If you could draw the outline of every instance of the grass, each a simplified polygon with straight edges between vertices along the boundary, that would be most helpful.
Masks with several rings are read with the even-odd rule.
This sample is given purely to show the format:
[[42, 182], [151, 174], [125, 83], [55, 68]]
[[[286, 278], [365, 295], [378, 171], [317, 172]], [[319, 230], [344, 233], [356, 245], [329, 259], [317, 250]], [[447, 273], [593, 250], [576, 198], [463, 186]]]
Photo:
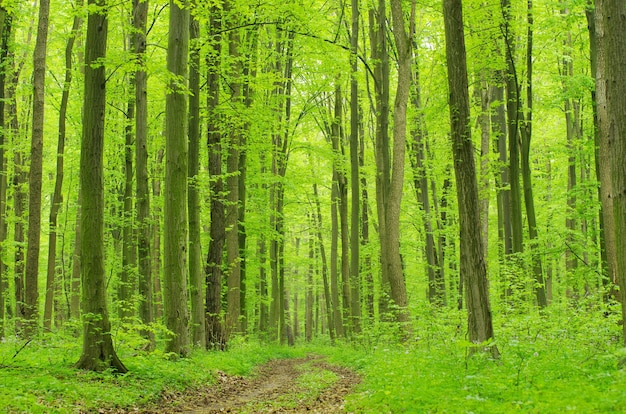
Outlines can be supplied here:
[[[412, 339], [404, 344], [394, 341], [392, 329], [385, 330], [383, 326], [363, 334], [359, 341], [331, 346], [323, 340], [290, 348], [263, 344], [252, 340], [236, 342], [227, 352], [194, 352], [190, 358], [172, 361], [159, 351], [149, 354], [135, 351], [130, 342], [117, 337], [118, 353], [131, 372], [125, 375], [99, 374], [77, 370], [72, 367], [80, 355], [80, 341], [58, 334], [46, 336], [25, 346], [23, 340], [9, 339], [0, 344], [0, 412], [56, 413], [93, 412], [99, 408], [134, 407], [155, 401], [164, 393], [212, 383], [215, 370], [245, 376], [255, 366], [274, 358], [302, 357], [308, 354], [324, 354], [329, 362], [355, 369], [362, 377], [362, 382], [347, 399], [346, 410], [357, 413], [504, 413], [513, 412], [536, 413], [626, 413], [626, 373], [622, 366], [626, 353], [622, 346], [617, 316], [606, 317], [602, 311], [591, 309], [577, 310], [555, 306], [542, 315], [510, 314], [496, 318], [496, 343], [502, 355], [498, 361], [483, 355], [467, 356], [468, 344], [464, 337], [463, 312], [423, 312], [418, 316]], [[297, 380], [302, 387], [313, 395], [338, 379], [330, 371], [306, 370]]]

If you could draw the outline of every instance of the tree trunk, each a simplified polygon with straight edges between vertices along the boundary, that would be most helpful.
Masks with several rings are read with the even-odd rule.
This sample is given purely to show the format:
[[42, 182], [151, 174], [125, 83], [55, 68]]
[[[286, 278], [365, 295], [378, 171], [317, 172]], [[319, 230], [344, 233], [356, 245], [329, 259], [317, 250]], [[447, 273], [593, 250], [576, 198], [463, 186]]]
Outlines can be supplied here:
[[225, 239], [225, 212], [223, 196], [222, 155], [221, 143], [222, 135], [220, 128], [221, 118], [218, 111], [220, 84], [221, 24], [221, 13], [217, 6], [213, 6], [211, 10], [209, 33], [211, 53], [208, 54], [207, 63], [207, 110], [209, 115], [207, 119], [208, 141], [208, 167], [210, 182], [209, 196], [211, 211], [210, 238], [205, 271], [206, 283], [206, 346], [210, 349], [224, 349], [225, 341], [221, 318], [222, 307], [221, 302], [223, 250]]
[[[151, 228], [152, 238], [151, 252], [152, 259], [153, 285], [154, 319], [160, 320], [163, 313], [163, 298], [161, 286], [162, 263], [161, 248], [161, 222], [162, 210], [160, 204], [156, 203], [152, 215], [152, 224]], [[155, 200], [160, 198], [162, 193], [161, 188], [162, 166], [164, 155], [164, 148], [159, 148], [156, 155], [156, 160], [153, 169], [152, 194]]]
[[86, 43], [85, 70], [85, 82], [83, 108], [83, 134], [81, 146], [80, 173], [80, 182], [82, 195], [81, 238], [82, 303], [83, 307], [83, 348], [81, 356], [76, 366], [82, 369], [101, 371], [110, 368], [117, 372], [124, 373], [128, 370], [118, 358], [113, 345], [107, 307], [104, 253], [104, 177], [103, 164], [104, 126], [106, 107], [106, 72], [101, 60], [105, 58], [108, 23], [105, 0], [89, 0], [88, 4], [94, 8], [88, 16]]
[[534, 289], [538, 306], [542, 308], [547, 306], [547, 300], [542, 262], [538, 249], [538, 233], [534, 202], [530, 161], [530, 146], [532, 135], [533, 95], [532, 91], [533, 81], [532, 77], [533, 71], [532, 59], [533, 47], [533, 17], [532, 0], [528, 0], [528, 28], [527, 39], [526, 72], [527, 80], [526, 84], [527, 100], [525, 116], [522, 116], [521, 143], [521, 163], [526, 214], [529, 230], [529, 239], [531, 243], [532, 266], [534, 275]]
[[[610, 189], [609, 197], [612, 198], [612, 206], [607, 202], [602, 207], [613, 213], [614, 223], [605, 223], [606, 232], [613, 232], [615, 239], [615, 249], [607, 249], [607, 253], [610, 251], [615, 252], [616, 273], [621, 292], [619, 298], [622, 304], [622, 319], [626, 321], [626, 297], [623, 293], [626, 289], [626, 257], [623, 253], [626, 249], [626, 163], [626, 119], [623, 115], [626, 111], [626, 85], [623, 81], [626, 75], [626, 56], [624, 52], [626, 45], [626, 6], [625, 0], [596, 0], [596, 29], [598, 53], [596, 80], [596, 90], [600, 144], [601, 165], [604, 171], [601, 171], [601, 185], [604, 192]], [[623, 324], [623, 340], [626, 344], [626, 324]], [[611, 181], [607, 182], [607, 177], [611, 177]], [[614, 259], [608, 256], [609, 261]]]
[[201, 229], [199, 187], [198, 183], [199, 177], [200, 131], [200, 44], [199, 33], [200, 29], [198, 20], [194, 17], [191, 21], [190, 30], [190, 36], [191, 50], [189, 71], [189, 86], [191, 94], [189, 100], [188, 139], [189, 143], [188, 160], [188, 172], [189, 182], [188, 186], [189, 242], [189, 275], [191, 306], [192, 344], [202, 349], [206, 348], [205, 306], [204, 302], [205, 292], [202, 271]]
[[[479, 200], [470, 124], [469, 99], [462, 8], [461, 0], [444, 0], [443, 8], [446, 43], [446, 54], [450, 103], [451, 136], [455, 170], [460, 227], [460, 270], [465, 282], [465, 287], [468, 315], [469, 340], [475, 345], [470, 352], [484, 348], [486, 342], [493, 338], [493, 331], [486, 273], [486, 262], [480, 232], [475, 230], [480, 228]], [[494, 345], [488, 348], [494, 357], [498, 357], [498, 350]]]
[[26, 259], [25, 288], [25, 336], [32, 336], [36, 331], [39, 323], [38, 316], [39, 293], [38, 286], [41, 221], [41, 197], [42, 187], [45, 92], [46, 56], [48, 30], [49, 10], [50, 4], [49, 0], [39, 0], [39, 14], [37, 30], [37, 38], [34, 52], [33, 75], [33, 104], [32, 131], [30, 155], [28, 223], [28, 238]]
[[171, 80], [166, 97], [165, 123], [166, 149], [165, 201], [164, 206], [164, 283], [163, 295], [166, 326], [171, 332], [166, 344], [166, 352], [186, 356], [189, 352], [187, 295], [187, 251], [188, 245], [187, 192], [188, 156], [186, 115], [187, 111], [186, 85], [188, 61], [189, 23], [189, 12], [186, 1], [180, 2], [170, 0], [170, 8], [167, 65], [168, 72], [183, 80]]
[[358, 67], [359, 9], [359, 0], [351, 0], [352, 19], [351, 24], [351, 53], [350, 57], [351, 63], [350, 100], [350, 177], [351, 203], [350, 230], [350, 282], [351, 314], [350, 325], [354, 333], [359, 333], [361, 329], [360, 276], [361, 265], [360, 260], [360, 208], [359, 145], [359, 116]]
[[[5, 7], [0, 6], [0, 60], [3, 69], [0, 72], [0, 177], [0, 246], [4, 246], [7, 233], [6, 208], [7, 196], [7, 162], [5, 154], [5, 146], [7, 143], [7, 132], [8, 128], [5, 117], [5, 104], [6, 94], [5, 90], [7, 74], [9, 70], [7, 63], [9, 34], [12, 29], [12, 18]], [[0, 253], [0, 341], [5, 337], [5, 298], [9, 286], [6, 271], [7, 271], [4, 247]]]
[[329, 334], [331, 343], [335, 341], [335, 329], [332, 312], [333, 304], [331, 300], [331, 294], [328, 279], [328, 271], [324, 243], [323, 244], [322, 225], [322, 217], [317, 184], [313, 183], [313, 192], [316, 208], [316, 215], [313, 219], [317, 226], [317, 236], [320, 252], [320, 259], [322, 263], [322, 280], [323, 280], [325, 304]]
[[[77, 34], [82, 24], [82, 18], [77, 13], [74, 18], [70, 36], [67, 41], [65, 51], [65, 77], [63, 85], [63, 89], [59, 111], [59, 125], [57, 151], [56, 174], [54, 192], [52, 199], [49, 221], [49, 231], [48, 254], [46, 292], [44, 311], [44, 330], [50, 330], [51, 328], [53, 305], [56, 288], [55, 280], [56, 266], [57, 222], [58, 213], [63, 201], [62, 194], [62, 189], [64, 174], [64, 152], [66, 133], [66, 127], [67, 109], [72, 78], [72, 60], [73, 48]], [[77, 10], [82, 7], [82, 1], [79, 1], [75, 6]]]
[[[148, 164], [148, 124], [147, 77], [145, 66], [148, 1], [133, 0], [133, 26], [135, 30], [133, 35], [132, 50], [136, 55], [139, 66], [134, 75], [135, 81], [135, 104], [136, 108], [135, 123], [136, 192], [138, 273], [139, 315], [143, 324], [147, 327], [154, 321], [152, 256], [151, 245], [150, 210], [150, 202]], [[150, 329], [143, 329], [142, 336], [149, 341], [148, 348], [153, 350], [155, 346], [155, 339], [154, 332]], [[154, 273], [158, 279], [158, 273]]]

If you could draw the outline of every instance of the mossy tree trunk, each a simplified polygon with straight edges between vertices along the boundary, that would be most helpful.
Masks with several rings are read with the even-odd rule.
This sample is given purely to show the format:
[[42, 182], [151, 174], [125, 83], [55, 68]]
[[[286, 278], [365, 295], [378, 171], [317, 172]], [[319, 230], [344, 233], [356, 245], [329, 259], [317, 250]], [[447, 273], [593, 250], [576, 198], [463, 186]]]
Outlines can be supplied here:
[[93, 8], [88, 16], [85, 61], [85, 82], [83, 108], [83, 135], [81, 145], [80, 174], [80, 184], [82, 193], [81, 238], [81, 260], [83, 327], [83, 348], [81, 356], [76, 366], [82, 369], [101, 371], [110, 368], [122, 374], [128, 370], [119, 359], [113, 346], [107, 306], [104, 253], [104, 185], [103, 162], [104, 130], [106, 106], [106, 74], [104, 65], [101, 61], [105, 58], [108, 27], [105, 0], [91, 0], [87, 3]]

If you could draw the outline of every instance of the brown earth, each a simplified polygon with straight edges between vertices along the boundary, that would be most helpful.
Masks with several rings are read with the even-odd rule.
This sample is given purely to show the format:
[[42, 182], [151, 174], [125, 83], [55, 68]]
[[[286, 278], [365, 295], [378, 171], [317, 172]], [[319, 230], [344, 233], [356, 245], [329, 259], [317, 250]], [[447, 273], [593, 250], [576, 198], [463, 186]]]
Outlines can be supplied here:
[[184, 393], [172, 393], [164, 394], [160, 403], [149, 408], [131, 410], [126, 412], [155, 413], [192, 413], [196, 414], [215, 413], [333, 413], [344, 412], [344, 398], [360, 381], [359, 375], [348, 369], [325, 362], [322, 357], [308, 357], [306, 358], [273, 360], [257, 368], [250, 377], [232, 376], [221, 372], [217, 372], [217, 383], [210, 386], [185, 391]]

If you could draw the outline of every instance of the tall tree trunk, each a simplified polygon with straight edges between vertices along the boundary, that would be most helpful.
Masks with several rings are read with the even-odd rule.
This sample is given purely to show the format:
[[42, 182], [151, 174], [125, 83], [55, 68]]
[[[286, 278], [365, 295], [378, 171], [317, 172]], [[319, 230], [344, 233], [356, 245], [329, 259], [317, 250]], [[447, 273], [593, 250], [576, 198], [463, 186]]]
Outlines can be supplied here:
[[[460, 227], [460, 266], [461, 274], [465, 280], [465, 286], [468, 316], [469, 340], [477, 346], [470, 349], [474, 352], [483, 347], [485, 342], [493, 339], [493, 330], [486, 273], [486, 261], [480, 233], [476, 229], [480, 228], [479, 203], [478, 188], [471, 136], [468, 87], [462, 6], [461, 0], [444, 0], [443, 8], [446, 43], [446, 55], [450, 103], [451, 136], [455, 170]], [[488, 348], [494, 357], [498, 357], [498, 351], [495, 345]]]
[[338, 257], [339, 222], [338, 217], [339, 191], [337, 182], [338, 180], [336, 166], [333, 166], [333, 175], [331, 193], [331, 236], [330, 259], [330, 273], [331, 297], [332, 307], [328, 309], [333, 315], [333, 322], [336, 333], [338, 337], [343, 337], [345, 334], [339, 296], [339, 282]]
[[317, 225], [317, 237], [319, 245], [320, 257], [322, 269], [322, 281], [323, 281], [325, 304], [329, 334], [331, 342], [334, 342], [336, 330], [334, 324], [332, 310], [333, 304], [331, 300], [331, 294], [328, 279], [328, 270], [322, 231], [322, 218], [321, 209], [317, 184], [313, 183], [313, 193], [316, 209], [316, 213], [313, 218], [313, 222]]
[[361, 329], [360, 276], [361, 267], [360, 258], [360, 210], [359, 143], [359, 108], [358, 75], [358, 49], [359, 27], [359, 0], [351, 0], [351, 9], [352, 13], [350, 45], [351, 78], [350, 83], [350, 136], [349, 140], [350, 156], [350, 179], [351, 201], [350, 230], [350, 280], [351, 316], [350, 325], [354, 333], [359, 333]]
[[[241, 53], [241, 35], [239, 29], [229, 30], [228, 43], [228, 48], [230, 63], [227, 73], [229, 80], [229, 88], [231, 92], [230, 100], [231, 110], [225, 118], [229, 129], [226, 165], [227, 169], [226, 186], [227, 193], [226, 216], [226, 261], [228, 275], [227, 280], [227, 306], [225, 318], [226, 332], [227, 337], [240, 330], [239, 318], [241, 313], [241, 281], [239, 247], [239, 169], [240, 147], [242, 139], [242, 129], [240, 116], [242, 101], [242, 91], [241, 78], [242, 74]], [[227, 2], [225, 8], [229, 9], [232, 5]], [[237, 21], [234, 15], [230, 15], [233, 21]]]
[[[409, 31], [405, 27], [405, 22], [401, 0], [391, 0], [392, 27], [398, 56], [397, 86], [393, 114], [393, 159], [387, 197], [384, 208], [387, 244], [383, 246], [382, 254], [388, 257], [387, 262], [391, 296], [398, 309], [397, 318], [398, 322], [407, 322], [409, 318], [408, 301], [400, 251], [400, 210], [403, 191], [405, 155], [406, 145], [406, 115], [408, 99], [410, 92], [412, 75], [411, 71], [412, 49], [411, 39], [414, 29], [415, 7], [415, 0], [412, 5]], [[410, 330], [410, 325], [405, 327]]]
[[34, 54], [33, 73], [33, 106], [32, 131], [30, 155], [28, 223], [28, 236], [26, 260], [25, 287], [25, 334], [30, 337], [36, 332], [39, 312], [38, 308], [39, 300], [38, 282], [41, 223], [41, 197], [42, 187], [45, 92], [46, 56], [49, 13], [50, 4], [49, 0], [40, 0], [36, 42]]
[[[596, 94], [596, 90], [592, 89], [591, 95], [593, 108], [594, 136], [594, 144], [595, 149], [594, 154], [596, 177], [597, 182], [601, 184], [598, 187], [598, 200], [600, 201], [599, 220], [599, 224], [603, 281], [605, 289], [605, 296], [607, 299], [611, 296], [617, 298], [618, 293], [615, 288], [618, 283], [616, 279], [616, 264], [614, 261], [616, 258], [616, 254], [610, 250], [615, 248], [613, 232], [606, 231], [607, 223], [613, 223], [613, 217], [612, 210], [607, 210], [607, 206], [611, 205], [612, 201], [608, 191], [605, 187], [610, 178], [601, 176], [603, 172], [608, 172], [608, 169], [603, 167], [601, 163], [601, 153], [600, 136], [598, 128], [598, 115]], [[591, 0], [589, 0], [586, 12], [590, 42], [590, 60], [592, 77], [595, 79], [597, 75], [597, 41], [595, 23], [595, 10]], [[613, 229], [613, 224], [608, 226]]]
[[206, 346], [210, 349], [224, 349], [225, 341], [221, 319], [221, 300], [223, 248], [225, 241], [225, 210], [223, 196], [222, 155], [221, 142], [223, 134], [220, 127], [221, 119], [218, 111], [220, 84], [221, 26], [222, 26], [221, 11], [216, 4], [211, 10], [211, 15], [209, 25], [209, 45], [211, 49], [207, 59], [207, 109], [208, 113], [207, 124], [208, 167], [210, 182], [210, 188], [209, 195], [211, 211], [210, 238], [205, 271], [206, 283]]
[[9, 32], [10, 33], [12, 29], [12, 18], [5, 7], [0, 6], [0, 63], [3, 67], [0, 71], [0, 172], [0, 246], [2, 246], [0, 253], [0, 340], [5, 337], [5, 297], [8, 291], [9, 286], [6, 271], [5, 243], [7, 232], [6, 210], [7, 194], [7, 165], [5, 153], [5, 146], [7, 143], [7, 133], [8, 127], [5, 116], [5, 104], [6, 94], [5, 90], [7, 75], [9, 68], [7, 65]]
[[200, 29], [198, 20], [195, 16], [191, 21], [190, 30], [190, 36], [191, 50], [189, 71], [189, 87], [190, 91], [189, 102], [188, 137], [189, 144], [188, 161], [188, 172], [189, 182], [188, 187], [189, 241], [189, 275], [191, 307], [192, 344], [202, 349], [206, 347], [205, 303], [204, 305], [205, 292], [202, 271], [201, 224], [200, 216], [199, 179], [200, 129], [200, 44], [199, 33]]
[[83, 348], [81, 356], [76, 366], [82, 369], [101, 371], [110, 368], [117, 372], [124, 373], [128, 370], [119, 359], [113, 346], [107, 308], [104, 254], [104, 187], [103, 154], [106, 105], [106, 70], [101, 60], [105, 59], [108, 23], [105, 0], [89, 0], [90, 12], [88, 16], [85, 61], [85, 82], [83, 108], [83, 134], [81, 146], [80, 173], [80, 181], [82, 196], [81, 234], [82, 254], [81, 260], [82, 284], [83, 327]]
[[[63, 202], [62, 195], [62, 189], [64, 174], [64, 152], [66, 133], [66, 127], [67, 109], [72, 78], [73, 71], [72, 66], [73, 48], [77, 34], [82, 24], [82, 18], [78, 13], [74, 17], [71, 34], [67, 41], [65, 51], [65, 77], [63, 85], [63, 89], [59, 111], [59, 125], [57, 149], [56, 175], [54, 193], [52, 197], [52, 201], [49, 219], [49, 231], [48, 254], [46, 292], [44, 311], [44, 330], [51, 330], [52, 314], [56, 286], [55, 282], [56, 264], [57, 232], [57, 221], [59, 210]], [[77, 10], [82, 7], [82, 1], [79, 1], [75, 6]]]
[[[161, 248], [161, 223], [162, 209], [159, 203], [156, 203], [152, 215], [152, 225], [151, 227], [152, 241], [151, 247], [153, 282], [154, 319], [160, 320], [163, 313], [163, 296], [161, 286], [162, 263]], [[152, 194], [155, 199], [159, 199], [162, 193], [161, 186], [162, 166], [164, 155], [164, 149], [159, 147], [153, 169]]]
[[[135, 97], [130, 97], [127, 104], [125, 133], [124, 160], [124, 173], [123, 194], [121, 218], [122, 266], [119, 277], [118, 286], [118, 299], [117, 297], [118, 314], [121, 320], [127, 322], [135, 315], [134, 303], [135, 283], [135, 272], [137, 261], [137, 248], [134, 235], [133, 181], [134, 176], [133, 165], [133, 157], [134, 153], [133, 148], [134, 137], [132, 125], [135, 119]], [[131, 81], [131, 89], [134, 85], [134, 81]]]
[[533, 5], [532, 0], [527, 0], [528, 9], [527, 14], [528, 22], [526, 64], [526, 101], [527, 99], [525, 115], [521, 117], [523, 121], [521, 131], [521, 163], [524, 193], [524, 198], [529, 231], [529, 237], [531, 244], [532, 265], [534, 276], [534, 289], [538, 306], [542, 308], [548, 306], [541, 258], [539, 254], [537, 221], [536, 218], [532, 182], [532, 176], [530, 162], [530, 145], [532, 136], [533, 94], [532, 88], [533, 84], [533, 66], [532, 62], [533, 56]]
[[506, 87], [506, 105], [509, 153], [510, 215], [511, 220], [512, 252], [520, 254], [523, 250], [523, 236], [520, 179], [520, 160], [519, 137], [520, 111], [519, 83], [514, 59], [515, 49], [515, 36], [511, 28], [511, 5], [510, 0], [501, 0], [501, 5], [503, 18], [506, 65], [505, 83]]
[[[607, 202], [602, 207], [612, 212], [614, 223], [605, 223], [605, 230], [613, 232], [615, 239], [615, 250], [607, 248], [607, 252], [616, 252], [615, 269], [621, 292], [619, 298], [622, 303], [622, 319], [626, 321], [626, 297], [623, 293], [626, 289], [626, 257], [623, 253], [626, 249], [626, 163], [626, 119], [623, 115], [626, 111], [626, 83], [622, 82], [626, 75], [626, 56], [624, 52], [626, 48], [626, 4], [624, 0], [596, 0], [596, 28], [598, 55], [596, 77], [596, 91], [598, 115], [598, 124], [600, 139], [600, 164], [604, 171], [601, 172], [601, 185], [604, 191], [610, 191], [609, 196], [612, 200], [612, 206]], [[623, 324], [623, 339], [626, 344], [626, 324]], [[607, 182], [607, 177], [611, 177], [611, 181]], [[614, 259], [608, 256], [609, 261]]]
[[166, 344], [166, 351], [184, 356], [189, 352], [187, 295], [187, 255], [188, 241], [187, 192], [188, 156], [186, 115], [187, 109], [186, 85], [188, 65], [189, 13], [187, 1], [181, 2], [170, 0], [169, 34], [168, 39], [167, 68], [170, 73], [180, 79], [171, 79], [166, 96], [165, 124], [166, 148], [166, 164], [165, 187], [167, 195], [164, 206], [164, 285], [163, 294], [166, 325], [171, 332]]
[[[132, 40], [132, 50], [136, 55], [138, 67], [134, 75], [135, 85], [135, 143], [136, 177], [137, 239], [138, 269], [139, 315], [143, 324], [147, 326], [154, 322], [152, 257], [151, 244], [150, 211], [150, 202], [148, 164], [148, 124], [147, 75], [145, 67], [146, 59], [145, 53], [146, 47], [148, 0], [133, 0], [133, 22], [134, 32]], [[155, 339], [154, 332], [150, 329], [143, 329], [142, 336], [149, 341], [148, 348], [152, 350], [155, 346]], [[158, 273], [155, 274], [158, 279]]]

